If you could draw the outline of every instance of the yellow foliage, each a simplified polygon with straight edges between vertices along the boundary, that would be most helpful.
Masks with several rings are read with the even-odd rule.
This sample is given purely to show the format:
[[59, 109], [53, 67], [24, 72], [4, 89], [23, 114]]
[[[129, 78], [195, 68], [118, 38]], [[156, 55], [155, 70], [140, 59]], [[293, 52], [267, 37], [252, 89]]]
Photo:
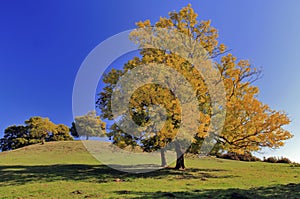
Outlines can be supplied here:
[[[220, 72], [226, 90], [227, 110], [225, 125], [221, 135], [217, 138], [223, 145], [224, 149], [240, 153], [258, 150], [262, 147], [266, 147], [277, 148], [283, 145], [283, 141], [292, 137], [291, 133], [283, 129], [282, 126], [289, 124], [290, 120], [285, 113], [279, 112], [271, 109], [256, 98], [260, 90], [256, 87], [251, 85], [253, 79], [260, 72], [255, 68], [253, 68], [248, 60], [238, 60], [235, 56], [230, 53], [225, 54], [227, 47], [223, 44], [219, 44], [217, 39], [219, 37], [217, 29], [211, 26], [211, 20], [197, 22], [197, 16], [190, 4], [177, 12], [170, 12], [168, 17], [160, 17], [159, 21], [154, 24], [154, 27], [161, 28], [172, 28], [191, 37], [203, 47], [211, 57], [221, 56], [220, 60], [215, 64]], [[123, 68], [125, 72], [133, 68], [145, 64], [154, 63], [163, 64], [177, 71], [186, 78], [193, 88], [198, 100], [201, 113], [199, 116], [199, 127], [195, 135], [203, 139], [207, 134], [211, 116], [210, 98], [208, 94], [208, 90], [203, 78], [195, 68], [183, 58], [173, 53], [158, 49], [142, 49], [140, 53], [142, 58], [135, 58], [129, 61]], [[146, 85], [134, 93], [131, 98], [130, 103], [131, 108], [142, 111], [141, 107], [156, 104], [161, 104], [167, 109], [168, 119], [164, 127], [157, 133], [160, 141], [159, 146], [164, 146], [169, 138], [174, 139], [180, 126], [181, 118], [181, 111], [179, 102], [169, 90], [156, 85]], [[137, 27], [142, 28], [146, 28], [151, 27], [150, 19], [145, 21], [136, 23]], [[133, 32], [131, 36], [140, 42], [139, 38], [142, 38], [139, 32]], [[114, 71], [111, 76], [120, 74]]]

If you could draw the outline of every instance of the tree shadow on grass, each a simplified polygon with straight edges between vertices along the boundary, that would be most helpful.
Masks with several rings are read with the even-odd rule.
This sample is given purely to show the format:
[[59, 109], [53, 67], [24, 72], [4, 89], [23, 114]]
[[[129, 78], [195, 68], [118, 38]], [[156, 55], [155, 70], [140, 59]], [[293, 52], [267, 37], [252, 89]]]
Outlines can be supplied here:
[[[212, 178], [232, 178], [237, 176], [224, 175], [226, 170], [210, 169], [205, 169], [191, 168], [184, 171], [179, 171], [171, 168], [167, 168], [147, 173], [137, 174], [127, 173], [116, 170], [104, 165], [65, 164], [63, 165], [56, 165], [24, 166], [20, 165], [8, 166], [0, 166], [0, 186], [5, 186], [20, 185], [33, 182], [38, 183], [53, 182], [58, 180], [75, 181], [99, 183], [103, 183], [115, 181], [117, 179], [130, 182], [136, 178], [145, 178], [159, 179], [163, 178], [168, 180], [189, 179], [200, 179], [200, 180]], [[234, 198], [252, 198], [300, 198], [300, 184], [295, 184], [291, 183], [286, 185], [279, 185], [267, 187], [261, 187], [249, 189], [221, 189], [199, 190], [201, 189], [178, 192], [143, 192], [123, 190], [118, 190], [117, 194], [126, 198], [132, 197], [141, 198]]]
[[123, 190], [116, 192], [126, 198], [126, 195], [131, 194], [137, 195], [138, 196], [133, 198], [145, 198], [143, 199], [152, 198], [198, 198], [202, 198], [239, 199], [253, 199], [251, 198], [260, 199], [274, 198], [295, 199], [300, 199], [300, 184], [291, 183], [286, 185], [278, 185], [266, 187], [262, 187], [247, 189], [218, 189], [200, 190], [196, 190], [177, 192], [140, 192], [128, 191], [126, 192]]
[[0, 166], [0, 186], [19, 185], [32, 182], [51, 182], [59, 180], [64, 180], [79, 181], [101, 183], [110, 182], [119, 179], [122, 181], [130, 181], [136, 178], [150, 178], [159, 179], [164, 178], [169, 180], [186, 179], [196, 179], [219, 178], [231, 178], [237, 176], [225, 175], [221, 173], [227, 170], [207, 169], [202, 169], [192, 168], [181, 171], [170, 168], [166, 168], [147, 173], [135, 174], [122, 172], [111, 168], [111, 167], [103, 165], [96, 165], [74, 164], [60, 164], [58, 165], [49, 165], [27, 166], [20, 165], [6, 166]]

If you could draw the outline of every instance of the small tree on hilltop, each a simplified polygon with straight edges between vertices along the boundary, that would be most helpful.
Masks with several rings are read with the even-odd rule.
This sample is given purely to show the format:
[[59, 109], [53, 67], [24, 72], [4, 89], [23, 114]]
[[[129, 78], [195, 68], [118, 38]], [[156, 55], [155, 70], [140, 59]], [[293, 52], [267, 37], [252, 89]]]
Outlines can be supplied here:
[[86, 114], [87, 115], [80, 116], [76, 116], [75, 118], [75, 122], [72, 123], [71, 132], [72, 135], [76, 137], [83, 136], [85, 136], [87, 141], [89, 138], [90, 137], [101, 137], [106, 135], [105, 128], [106, 130], [106, 124], [102, 121], [101, 120], [99, 116], [97, 116], [95, 111], [91, 111]]

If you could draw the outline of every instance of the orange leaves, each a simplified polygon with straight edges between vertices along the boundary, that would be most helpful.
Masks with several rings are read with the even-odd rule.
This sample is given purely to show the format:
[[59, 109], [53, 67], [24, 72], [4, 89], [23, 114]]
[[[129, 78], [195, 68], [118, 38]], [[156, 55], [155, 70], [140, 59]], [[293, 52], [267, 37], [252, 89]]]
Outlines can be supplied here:
[[197, 19], [198, 14], [194, 12], [195, 11], [191, 8], [191, 4], [187, 5], [189, 6], [183, 8], [178, 12], [170, 12], [169, 15], [170, 19], [173, 21], [175, 26], [179, 27], [179, 29], [183, 28], [184, 27], [196, 27], [194, 26], [198, 24]]
[[231, 54], [229, 53], [226, 55], [222, 56], [221, 61], [222, 66], [223, 64], [223, 68], [227, 70], [232, 68], [236, 66], [235, 61], [238, 59]]
[[201, 25], [202, 24], [204, 29], [209, 29], [209, 28], [211, 24], [211, 20], [206, 20], [208, 21], [201, 21]]
[[[241, 153], [258, 150], [262, 147], [279, 147], [283, 145], [284, 141], [292, 137], [292, 134], [282, 128], [285, 125], [289, 124], [290, 120], [285, 113], [275, 111], [257, 99], [257, 95], [259, 91], [258, 87], [251, 85], [259, 77], [260, 71], [252, 67], [249, 60], [238, 60], [232, 53], [225, 54], [227, 47], [223, 44], [218, 44], [218, 32], [216, 28], [212, 27], [210, 20], [198, 22], [197, 16], [190, 4], [177, 12], [170, 12], [168, 17], [160, 17], [159, 21], [153, 25], [157, 28], [169, 28], [175, 31], [185, 34], [202, 46], [205, 50], [205, 56], [215, 57], [222, 54], [222, 57], [216, 61], [216, 65], [221, 75], [226, 91], [227, 111], [225, 125], [222, 133], [218, 139], [222, 143], [225, 150], [229, 150]], [[106, 89], [107, 92], [111, 92], [114, 85], [121, 76], [133, 68], [153, 63], [160, 64], [173, 69], [183, 76], [192, 87], [198, 103], [201, 114], [199, 116], [199, 127], [196, 133], [199, 138], [204, 138], [207, 134], [210, 122], [212, 110], [210, 98], [207, 86], [199, 71], [185, 59], [175, 54], [168, 49], [164, 50], [160, 49], [145, 48], [140, 51], [141, 58], [135, 58], [127, 62], [124, 67], [123, 71], [113, 70], [104, 79], [105, 83], [110, 84]], [[164, 128], [158, 132], [155, 132], [157, 138], [156, 145], [163, 146], [168, 138], [174, 139], [180, 126], [182, 116], [181, 113], [181, 105], [174, 95], [168, 89], [160, 87], [156, 85], [146, 85], [138, 90], [132, 95], [130, 107], [138, 112], [145, 112], [144, 107], [159, 104], [166, 108], [168, 117]], [[131, 35], [133, 40], [137, 43], [142, 43], [152, 38], [156, 29], [151, 27], [150, 20], [137, 22], [137, 27], [147, 29], [144, 31], [133, 31]], [[191, 119], [186, 122], [191, 126], [196, 121]], [[103, 110], [109, 107], [109, 103], [103, 103]], [[195, 51], [191, 51], [190, 57], [197, 55]], [[187, 103], [187, 106], [191, 109], [192, 105]], [[175, 79], [179, 77], [174, 74]], [[108, 99], [105, 94], [104, 99]]]
[[[282, 128], [285, 125], [289, 124], [290, 120], [285, 113], [278, 112], [271, 109], [256, 98], [259, 91], [258, 87], [251, 85], [256, 79], [259, 72], [256, 68], [252, 68], [249, 60], [239, 60], [230, 53], [222, 56], [217, 66], [222, 76], [227, 95], [227, 112], [225, 126], [220, 138], [224, 145], [224, 149], [235, 151], [240, 153], [258, 150], [262, 147], [279, 147], [283, 145], [284, 141], [292, 137], [292, 134]], [[183, 8], [178, 12], [173, 12], [169, 13], [169, 18], [162, 18], [154, 25], [157, 27], [164, 27], [173, 28], [183, 33], [193, 37], [196, 41], [200, 43], [210, 56], [214, 56], [225, 52], [227, 48], [224, 44], [218, 44], [218, 30], [211, 26], [211, 20], [197, 22], [197, 15], [189, 4], [187, 7]], [[193, 87], [196, 92], [202, 113], [199, 117], [200, 124], [197, 133], [198, 137], [203, 138], [207, 135], [210, 118], [209, 98], [206, 86], [200, 74], [187, 64], [185, 60], [175, 55], [159, 51], [151, 51], [142, 52], [143, 57], [142, 62], [147, 63], [151, 62], [162, 63], [173, 68], [186, 77]], [[150, 25], [150, 21], [146, 23], [140, 23], [138, 27]], [[172, 102], [173, 110], [179, 111], [176, 106]], [[179, 115], [175, 118], [179, 119]]]
[[227, 47], [226, 48], [225, 44], [220, 44], [219, 49], [220, 53], [224, 53], [226, 51]]
[[145, 20], [144, 22], [140, 21], [136, 23], [136, 26], [140, 28], [144, 28], [152, 26], [151, 25], [151, 24], [150, 20]]
[[159, 21], [155, 24], [156, 27], [161, 28], [170, 28], [174, 26], [174, 25], [171, 19], [169, 19], [165, 17], [160, 17]]
[[[225, 145], [227, 150], [234, 151], [247, 151], [249, 152], [262, 149], [260, 147], [266, 147], [277, 148], [284, 145], [283, 141], [288, 139], [292, 137], [291, 133], [283, 129], [282, 126], [289, 124], [290, 121], [286, 114], [281, 112], [275, 111], [271, 109], [266, 105], [257, 100], [252, 92], [245, 92], [242, 96], [238, 97], [233, 97], [228, 103], [227, 110], [227, 114], [225, 126], [222, 135], [227, 144]], [[239, 150], [242, 148], [243, 150]]]
[[246, 72], [250, 72], [250, 67], [249, 69], [250, 65], [250, 62], [247, 60], [240, 60], [237, 64], [239, 67], [243, 69], [246, 68]]

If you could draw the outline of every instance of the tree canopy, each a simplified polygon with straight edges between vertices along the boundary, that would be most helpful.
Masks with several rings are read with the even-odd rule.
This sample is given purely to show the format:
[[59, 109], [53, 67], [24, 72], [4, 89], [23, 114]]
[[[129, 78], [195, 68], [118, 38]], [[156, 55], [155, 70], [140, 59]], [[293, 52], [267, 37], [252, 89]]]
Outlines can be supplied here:
[[2, 151], [5, 151], [14, 149], [22, 147], [29, 145], [29, 132], [28, 127], [24, 126], [18, 126], [15, 125], [7, 127], [4, 132], [4, 137], [0, 139], [0, 147]]
[[[146, 48], [145, 43], [154, 38], [144, 34], [157, 35], [157, 28], [163, 28], [178, 32], [186, 35], [205, 49], [206, 55], [213, 62], [212, 66], [219, 72], [226, 91], [226, 114], [224, 126], [220, 134], [213, 135], [220, 149], [240, 153], [247, 153], [260, 150], [264, 147], [277, 148], [284, 145], [284, 141], [291, 138], [292, 134], [282, 127], [290, 123], [288, 116], [284, 112], [271, 109], [268, 105], [264, 104], [258, 99], [259, 89], [252, 84], [261, 77], [261, 71], [251, 65], [248, 60], [238, 59], [228, 51], [225, 44], [220, 44], [218, 40], [219, 35], [217, 29], [211, 26], [211, 21], [197, 21], [197, 15], [189, 4], [178, 12], [170, 12], [168, 17], [161, 17], [158, 22], [152, 24], [149, 20], [137, 22], [138, 29], [131, 33], [131, 39], [142, 47], [140, 55], [125, 63], [122, 69], [113, 69], [102, 78], [106, 86], [99, 94], [97, 104], [101, 111], [103, 119], [113, 119], [113, 111], [112, 98], [115, 93], [126, 92], [127, 87], [120, 87], [119, 81], [137, 68], [157, 64], [161, 64], [174, 70], [186, 78], [193, 88], [193, 94], [197, 99], [197, 106], [199, 110], [198, 119], [198, 128], [194, 133], [194, 143], [202, 144], [205, 137], [209, 136], [209, 125], [214, 114], [210, 95], [207, 84], [197, 69], [184, 58], [173, 52], [172, 48], [164, 49]], [[182, 123], [182, 104], [175, 96], [172, 89], [164, 87], [158, 84], [147, 84], [136, 89], [130, 98], [129, 112], [119, 112], [119, 120], [111, 126], [109, 134], [117, 145], [139, 145], [146, 151], [161, 149], [171, 142], [177, 140], [175, 138]], [[152, 131], [151, 121], [149, 117], [151, 107], [162, 105], [166, 110], [166, 119], [162, 128], [157, 131]], [[129, 133], [122, 128], [122, 119], [130, 116], [134, 123], [147, 130]], [[193, 107], [194, 103], [188, 99], [185, 103], [186, 107]], [[182, 157], [180, 146], [176, 150], [178, 158]], [[193, 124], [195, 118], [191, 117], [187, 123]], [[193, 53], [199, 53], [193, 51], [188, 55], [193, 58]], [[129, 81], [127, 85], [136, 84]], [[175, 165], [179, 168], [185, 166]]]
[[32, 117], [28, 120], [25, 121], [25, 126], [21, 125], [17, 126], [16, 125], [10, 126], [5, 129], [4, 136], [0, 141], [0, 150], [5, 151], [15, 149], [29, 145], [39, 143], [43, 143], [46, 141], [59, 141], [74, 140], [70, 135], [70, 131], [68, 127], [62, 124], [55, 125], [51, 120], [50, 122], [49, 118], [44, 118], [36, 116], [37, 117]]
[[76, 116], [75, 118], [75, 122], [73, 122], [70, 130], [72, 135], [75, 137], [85, 136], [87, 141], [89, 138], [90, 137], [102, 137], [106, 135], [105, 128], [106, 130], [106, 124], [100, 118], [100, 116], [97, 116], [95, 111], [91, 111], [86, 114], [81, 116]]

